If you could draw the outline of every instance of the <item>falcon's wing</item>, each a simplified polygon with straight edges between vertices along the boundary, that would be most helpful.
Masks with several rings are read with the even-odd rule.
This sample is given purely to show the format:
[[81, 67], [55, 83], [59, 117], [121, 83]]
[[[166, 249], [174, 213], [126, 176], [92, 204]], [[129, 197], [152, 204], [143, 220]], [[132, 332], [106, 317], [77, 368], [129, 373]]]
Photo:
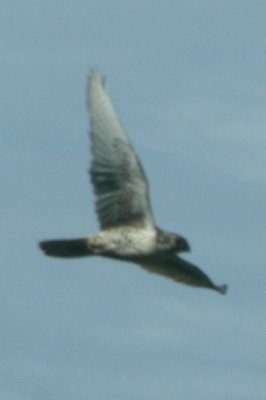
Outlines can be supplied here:
[[221, 294], [225, 294], [227, 290], [227, 285], [215, 285], [207, 275], [199, 268], [185, 260], [179, 257], [173, 256], [175, 255], [161, 256], [160, 255], [151, 259], [147, 260], [143, 262], [141, 260], [139, 263], [142, 267], [149, 271], [149, 272], [158, 274], [174, 280], [174, 281], [188, 285], [196, 287], [203, 287], [212, 289], [217, 291], [221, 293]]
[[96, 209], [100, 222], [101, 228], [105, 229], [128, 224], [136, 224], [144, 226], [153, 225], [153, 218], [149, 199], [148, 184], [144, 171], [138, 158], [134, 151], [133, 147], [126, 135], [116, 114], [106, 90], [102, 77], [96, 71], [92, 71], [88, 83], [88, 107], [90, 118], [91, 127], [90, 134], [92, 145], [93, 162], [90, 170], [91, 178], [97, 198], [96, 203]]

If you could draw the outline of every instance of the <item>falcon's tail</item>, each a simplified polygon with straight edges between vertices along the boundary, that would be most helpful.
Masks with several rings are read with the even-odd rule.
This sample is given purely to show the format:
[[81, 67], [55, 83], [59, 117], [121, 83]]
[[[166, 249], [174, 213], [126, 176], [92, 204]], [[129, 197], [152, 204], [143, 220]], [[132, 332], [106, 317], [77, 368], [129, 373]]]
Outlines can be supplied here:
[[82, 257], [92, 255], [93, 253], [89, 248], [87, 240], [88, 239], [82, 238], [78, 239], [56, 240], [43, 241], [39, 243], [40, 248], [43, 250], [46, 255], [56, 257], [66, 257], [64, 258]]

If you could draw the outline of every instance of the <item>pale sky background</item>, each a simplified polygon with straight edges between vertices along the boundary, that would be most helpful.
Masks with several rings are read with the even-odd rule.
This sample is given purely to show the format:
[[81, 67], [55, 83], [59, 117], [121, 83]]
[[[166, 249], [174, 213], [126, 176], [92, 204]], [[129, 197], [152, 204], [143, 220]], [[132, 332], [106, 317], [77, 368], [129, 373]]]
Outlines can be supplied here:
[[[0, 154], [1, 182], [0, 376], [0, 400], [102, 400], [106, 399], [127, 400], [264, 400], [266, 396], [266, 290], [265, 230], [266, 215], [266, 1], [237, 0], [131, 1], [10, 0], [0, 2], [1, 139]], [[82, 236], [96, 231], [98, 226], [94, 208], [94, 197], [87, 172], [91, 158], [87, 133], [89, 128], [85, 104], [85, 90], [88, 71], [95, 66], [105, 75], [111, 97], [122, 121], [140, 156], [150, 181], [152, 202], [158, 225], [188, 238], [193, 251], [185, 257], [200, 266], [217, 284], [228, 283], [230, 288], [226, 297], [204, 289], [193, 289], [147, 273], [136, 266], [103, 259], [61, 260], [45, 257], [38, 249], [37, 242], [42, 239]]]

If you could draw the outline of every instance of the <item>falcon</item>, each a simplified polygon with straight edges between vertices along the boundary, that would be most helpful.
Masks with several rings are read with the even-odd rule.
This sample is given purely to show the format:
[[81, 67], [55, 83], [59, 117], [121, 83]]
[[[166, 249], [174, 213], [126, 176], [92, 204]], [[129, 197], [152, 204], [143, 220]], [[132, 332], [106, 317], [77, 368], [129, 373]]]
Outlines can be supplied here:
[[46, 255], [56, 257], [70, 258], [92, 256], [100, 256], [123, 261], [135, 263], [148, 271], [171, 279], [177, 282], [192, 286], [212, 289], [222, 294], [226, 293], [228, 285], [216, 285], [201, 269], [180, 257], [178, 253], [190, 251], [189, 245], [186, 239], [180, 235], [167, 232], [157, 227], [153, 216], [149, 194], [149, 185], [142, 165], [131, 143], [124, 130], [108, 95], [103, 78], [97, 71], [93, 70], [88, 79], [87, 102], [90, 119], [90, 130], [91, 148], [93, 157], [90, 174], [96, 197], [96, 209], [101, 229], [99, 233], [82, 238], [40, 241], [39, 245]]

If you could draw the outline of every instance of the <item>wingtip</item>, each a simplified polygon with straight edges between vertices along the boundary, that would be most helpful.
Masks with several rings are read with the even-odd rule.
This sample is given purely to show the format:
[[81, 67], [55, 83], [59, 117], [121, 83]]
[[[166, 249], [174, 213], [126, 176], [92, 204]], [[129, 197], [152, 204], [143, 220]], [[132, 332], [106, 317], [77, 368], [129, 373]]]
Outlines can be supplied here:
[[90, 109], [92, 102], [92, 97], [93, 95], [106, 92], [105, 80], [103, 76], [100, 73], [97, 68], [92, 68], [88, 76], [87, 85], [87, 94], [86, 101], [87, 105]]
[[217, 291], [222, 294], [224, 295], [226, 294], [228, 290], [228, 285], [226, 284], [222, 284], [224, 285], [217, 286]]
[[104, 88], [105, 84], [105, 80], [104, 78], [99, 71], [98, 68], [92, 68], [90, 71], [88, 78], [89, 85], [91, 85], [93, 83], [100, 83]]

